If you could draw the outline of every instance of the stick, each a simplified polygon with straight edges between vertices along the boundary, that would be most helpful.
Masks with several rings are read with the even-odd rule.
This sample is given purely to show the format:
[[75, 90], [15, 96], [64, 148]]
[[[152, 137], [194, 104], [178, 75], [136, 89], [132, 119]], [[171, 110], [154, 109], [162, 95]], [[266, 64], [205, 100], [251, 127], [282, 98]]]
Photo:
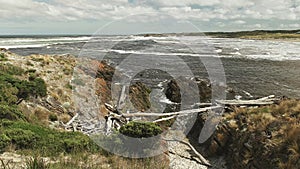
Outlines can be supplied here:
[[208, 160], [205, 159], [193, 146], [189, 143], [185, 141], [181, 140], [171, 140], [165, 139], [163, 140], [170, 141], [177, 141], [181, 143], [185, 144], [190, 147], [190, 148], [198, 157], [202, 164], [207, 166], [211, 167], [211, 165]]
[[73, 122], [79, 115], [77, 112], [76, 115], [73, 117], [72, 118], [70, 121], [65, 124], [65, 126], [68, 126], [73, 123]]
[[176, 115], [174, 115], [169, 117], [158, 119], [153, 121], [153, 123], [157, 123], [162, 121], [166, 121], [172, 119], [176, 117]]
[[189, 146], [193, 152], [197, 155], [202, 163], [207, 166], [211, 166], [211, 165], [208, 160], [205, 159], [193, 146], [189, 143], [185, 141], [181, 140], [180, 142]]

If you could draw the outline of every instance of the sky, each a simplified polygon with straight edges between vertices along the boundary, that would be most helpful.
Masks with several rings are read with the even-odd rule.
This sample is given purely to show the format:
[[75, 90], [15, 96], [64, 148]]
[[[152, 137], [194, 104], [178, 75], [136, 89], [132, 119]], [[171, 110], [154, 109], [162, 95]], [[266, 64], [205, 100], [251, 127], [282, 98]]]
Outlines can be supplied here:
[[150, 33], [179, 32], [196, 32], [227, 31], [260, 30], [265, 29], [271, 30], [280, 29], [300, 29], [300, 0], [0, 0], [0, 35], [30, 34], [127, 34]]

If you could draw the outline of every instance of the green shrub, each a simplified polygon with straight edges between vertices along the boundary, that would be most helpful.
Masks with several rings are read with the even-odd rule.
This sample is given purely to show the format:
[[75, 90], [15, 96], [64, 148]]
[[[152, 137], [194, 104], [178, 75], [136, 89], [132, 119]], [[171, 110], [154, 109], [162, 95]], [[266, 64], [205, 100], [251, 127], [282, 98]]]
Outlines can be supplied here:
[[44, 80], [40, 78], [36, 78], [32, 81], [27, 81], [23, 80], [16, 83], [15, 84], [19, 91], [17, 97], [18, 95], [18, 98], [28, 99], [31, 96], [35, 96], [35, 97], [39, 96], [43, 97], [47, 95], [47, 88], [46, 84]]
[[73, 88], [73, 86], [69, 83], [68, 83], [64, 86], [67, 88], [68, 88], [72, 90]]
[[[20, 99], [27, 99], [31, 96], [35, 96], [35, 97], [39, 96], [43, 97], [47, 95], [47, 88], [46, 84], [44, 80], [40, 78], [31, 77], [30, 80], [32, 81], [22, 80], [18, 79], [9, 74], [3, 74], [3, 72], [1, 72], [0, 75], [0, 85], [3, 87], [0, 87], [1, 91], [8, 88], [16, 88], [18, 89], [18, 93], [15, 95]], [[3, 93], [2, 91], [0, 94]], [[1, 65], [0, 67], [1, 69]]]
[[[150, 122], [142, 122], [132, 121], [127, 124], [121, 127], [119, 131], [123, 134], [118, 136], [113, 143], [108, 143], [109, 148], [113, 148], [117, 146], [116, 152], [121, 153], [127, 156], [135, 157], [142, 156], [150, 156], [153, 149], [153, 147], [158, 148], [162, 146], [161, 137], [160, 138], [159, 134], [163, 133], [161, 128], [155, 124]], [[121, 143], [115, 143], [115, 141], [119, 141]], [[106, 139], [104, 139], [104, 141], [109, 141]]]
[[0, 53], [0, 61], [7, 61], [9, 59], [6, 58], [4, 53]]
[[46, 84], [44, 80], [40, 78], [35, 78], [33, 82], [35, 83], [35, 88], [33, 90], [33, 94], [35, 94], [35, 95], [43, 97], [47, 95], [47, 88]]
[[5, 135], [6, 134], [9, 139], [10, 137], [12, 144], [13, 144], [17, 146], [17, 148], [21, 149], [25, 148], [29, 148], [33, 147], [33, 144], [37, 142], [38, 136], [36, 134], [29, 130], [25, 130], [16, 128], [14, 129], [9, 129], [5, 131]]
[[0, 151], [1, 153], [4, 149], [6, 147], [10, 144], [11, 140], [11, 139], [4, 134], [0, 134]]
[[15, 104], [18, 100], [17, 93], [18, 93], [18, 89], [17, 88], [12, 86], [11, 84], [6, 82], [2, 82], [2, 84], [0, 81], [0, 104], [4, 104], [11, 105]]
[[162, 129], [157, 125], [155, 123], [147, 122], [142, 122], [132, 121], [127, 124], [121, 127], [119, 132], [125, 135], [130, 137], [141, 138], [145, 138], [155, 136], [162, 133]]
[[25, 119], [25, 117], [22, 113], [17, 107], [18, 106], [12, 106], [1, 104], [0, 105], [0, 119], [17, 120], [21, 119]]
[[37, 125], [31, 124], [26, 122], [18, 121], [13, 121], [1, 120], [2, 131], [7, 135], [7, 137], [11, 139], [11, 144], [15, 146], [19, 150], [25, 150], [30, 149], [35, 151], [43, 156], [55, 156], [61, 153], [73, 153], [85, 151], [88, 152], [96, 152], [101, 149], [87, 136], [81, 133], [77, 132], [64, 132]]
[[32, 62], [28, 61], [27, 60], [26, 65], [30, 66], [34, 66], [34, 64]]
[[90, 143], [90, 139], [86, 137], [82, 137], [81, 135], [74, 135], [74, 137], [72, 138], [66, 138], [63, 140], [64, 144], [64, 148], [68, 153], [75, 152], [80, 152], [80, 151], [85, 149]]
[[45, 61], [44, 58], [33, 58], [30, 60], [37, 62], [44, 62]]
[[28, 79], [30, 81], [34, 81], [37, 77], [37, 75], [33, 73], [30, 73]]
[[24, 72], [25, 71], [21, 68], [8, 63], [6, 64], [0, 64], [0, 71], [2, 74], [17, 75], [22, 75]]
[[54, 114], [50, 114], [49, 116], [49, 120], [52, 121], [57, 121], [58, 119], [57, 115]]

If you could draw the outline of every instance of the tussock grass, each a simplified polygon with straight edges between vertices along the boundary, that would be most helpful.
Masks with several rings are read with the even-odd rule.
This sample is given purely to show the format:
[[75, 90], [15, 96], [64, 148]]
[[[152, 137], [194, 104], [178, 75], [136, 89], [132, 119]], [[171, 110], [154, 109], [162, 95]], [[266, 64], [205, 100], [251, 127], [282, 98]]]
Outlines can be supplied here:
[[285, 169], [300, 168], [300, 108], [300, 100], [288, 99], [282, 101], [278, 104], [256, 108], [237, 108], [232, 112], [224, 115], [223, 121], [219, 126], [213, 138], [218, 141], [217, 147], [212, 141], [208, 147], [215, 151], [210, 154], [213, 154], [218, 151], [226, 154], [228, 164], [230, 168], [274, 168]]

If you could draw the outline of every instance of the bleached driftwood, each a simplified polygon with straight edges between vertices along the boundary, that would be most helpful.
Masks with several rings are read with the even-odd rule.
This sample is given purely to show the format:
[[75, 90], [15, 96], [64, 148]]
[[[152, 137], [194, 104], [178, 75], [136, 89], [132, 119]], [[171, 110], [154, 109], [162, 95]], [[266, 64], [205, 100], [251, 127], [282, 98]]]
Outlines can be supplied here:
[[233, 105], [238, 106], [256, 106], [267, 105], [274, 104], [276, 100], [277, 99], [262, 98], [261, 99], [253, 100], [216, 100], [217, 103], [220, 104], [227, 106]]
[[200, 108], [196, 109], [186, 110], [176, 112], [166, 113], [144, 113], [138, 112], [140, 113], [135, 113], [123, 114], [124, 117], [135, 117], [142, 116], [147, 117], [145, 116], [152, 117], [168, 116], [177, 115], [188, 115], [188, 114], [204, 112], [208, 110], [218, 109], [219, 108], [223, 108], [220, 106], [212, 106], [210, 107]]
[[68, 126], [71, 125], [73, 122], [79, 115], [77, 112], [73, 118], [72, 116], [72, 119], [64, 125]]
[[[236, 100], [238, 99], [230, 100], [216, 100], [216, 103], [222, 105], [228, 106], [232, 105], [241, 106], [253, 106], [268, 105], [273, 104], [277, 101], [280, 100], [274, 96], [276, 95], [269, 95], [271, 96], [263, 97], [258, 99], [246, 100]], [[192, 106], [194, 107], [195, 106], [204, 107], [211, 106], [214, 104], [210, 103], [196, 103]]]
[[165, 139], [163, 140], [170, 141], [174, 141], [179, 142], [188, 146], [194, 153], [198, 158], [200, 160], [201, 164], [206, 166], [210, 167], [212, 166], [209, 161], [204, 158], [195, 148], [193, 148], [195, 147], [188, 142], [183, 140], [173, 140]]
[[177, 115], [173, 115], [173, 116], [162, 118], [158, 119], [153, 121], [153, 123], [156, 123], [169, 120], [174, 118], [178, 116]]
[[189, 146], [191, 149], [197, 156], [202, 163], [202, 164], [207, 166], [211, 166], [211, 165], [208, 160], [207, 160], [193, 147], [190, 143], [183, 140], [180, 141], [180, 142]]

